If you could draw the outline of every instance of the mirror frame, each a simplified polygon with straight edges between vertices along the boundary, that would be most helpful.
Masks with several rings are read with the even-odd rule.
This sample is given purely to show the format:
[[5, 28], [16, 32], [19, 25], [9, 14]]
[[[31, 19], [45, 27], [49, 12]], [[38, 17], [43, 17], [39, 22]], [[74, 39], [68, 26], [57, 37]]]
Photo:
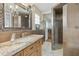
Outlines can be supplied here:
[[[18, 29], [29, 30], [27, 29], [32, 30], [32, 13], [29, 14], [29, 18], [30, 22], [29, 21], [30, 24], [30, 28], [24, 28], [20, 27], [22, 28], [18, 27], [5, 27], [5, 22], [4, 18], [5, 20], [4, 15], [5, 17], [4, 12], [4, 6], [5, 2], [3, 5], [3, 29], [14, 30]], [[19, 3], [13, 3], [24, 9], [26, 9], [26, 8], [23, 4]]]

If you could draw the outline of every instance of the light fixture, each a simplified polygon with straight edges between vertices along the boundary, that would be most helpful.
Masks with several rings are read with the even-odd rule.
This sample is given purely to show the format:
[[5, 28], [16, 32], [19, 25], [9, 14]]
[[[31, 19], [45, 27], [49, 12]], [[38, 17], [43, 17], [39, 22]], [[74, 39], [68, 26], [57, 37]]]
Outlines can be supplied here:
[[15, 8], [18, 9], [18, 6], [16, 4]]
[[12, 9], [12, 5], [10, 5], [10, 9]]

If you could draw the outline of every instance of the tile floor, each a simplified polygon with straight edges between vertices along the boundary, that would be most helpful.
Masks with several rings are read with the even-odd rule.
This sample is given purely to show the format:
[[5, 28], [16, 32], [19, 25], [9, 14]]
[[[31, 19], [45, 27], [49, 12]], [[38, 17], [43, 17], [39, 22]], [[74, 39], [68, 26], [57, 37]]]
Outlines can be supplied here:
[[51, 47], [51, 43], [49, 42], [44, 42], [43, 46], [42, 47], [42, 56], [63, 56], [63, 48], [55, 50], [52, 50]]

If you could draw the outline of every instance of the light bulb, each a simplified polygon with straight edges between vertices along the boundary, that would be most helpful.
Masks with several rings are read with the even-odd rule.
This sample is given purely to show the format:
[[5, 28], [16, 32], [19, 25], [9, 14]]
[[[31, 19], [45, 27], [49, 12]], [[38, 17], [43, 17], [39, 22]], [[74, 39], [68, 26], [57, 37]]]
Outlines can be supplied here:
[[17, 4], [16, 6], [16, 10], [18, 8]]
[[12, 5], [10, 5], [10, 8], [12, 8]]

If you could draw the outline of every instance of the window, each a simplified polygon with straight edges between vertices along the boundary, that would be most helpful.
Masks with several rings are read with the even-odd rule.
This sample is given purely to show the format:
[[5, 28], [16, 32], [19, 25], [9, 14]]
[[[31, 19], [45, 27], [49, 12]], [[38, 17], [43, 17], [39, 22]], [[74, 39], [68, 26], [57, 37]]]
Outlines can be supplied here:
[[39, 30], [40, 28], [40, 16], [37, 14], [35, 14], [35, 26], [36, 30]]
[[40, 24], [40, 16], [37, 14], [35, 14], [35, 24]]

